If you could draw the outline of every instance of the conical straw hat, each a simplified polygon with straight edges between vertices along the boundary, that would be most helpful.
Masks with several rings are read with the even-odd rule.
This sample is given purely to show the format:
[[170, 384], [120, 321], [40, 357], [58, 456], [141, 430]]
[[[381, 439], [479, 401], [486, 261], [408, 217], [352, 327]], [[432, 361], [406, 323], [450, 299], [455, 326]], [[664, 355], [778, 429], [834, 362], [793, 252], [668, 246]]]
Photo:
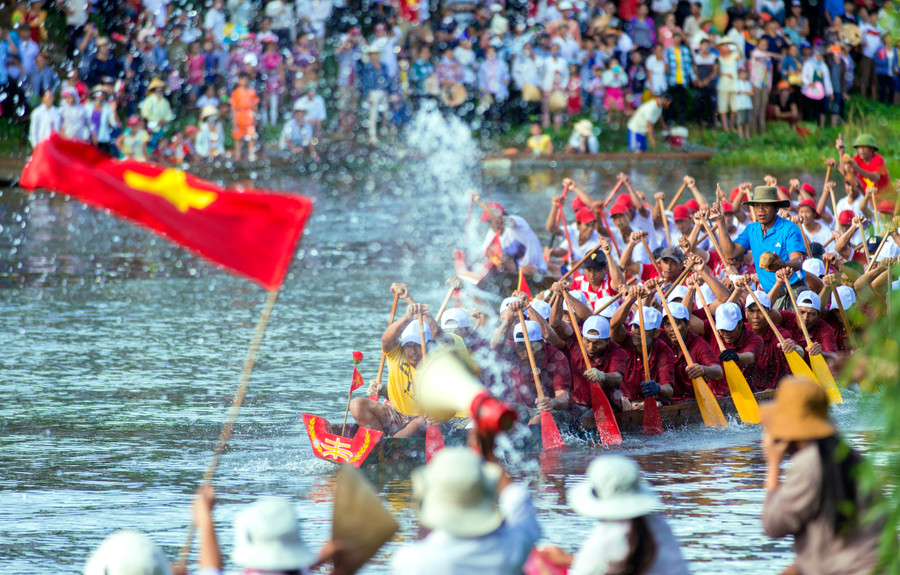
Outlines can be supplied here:
[[332, 538], [335, 542], [345, 548], [349, 553], [339, 553], [335, 558], [335, 572], [354, 573], [373, 557], [381, 546], [388, 541], [399, 528], [398, 523], [382, 504], [372, 485], [359, 470], [349, 465], [345, 465], [338, 471], [335, 489]]

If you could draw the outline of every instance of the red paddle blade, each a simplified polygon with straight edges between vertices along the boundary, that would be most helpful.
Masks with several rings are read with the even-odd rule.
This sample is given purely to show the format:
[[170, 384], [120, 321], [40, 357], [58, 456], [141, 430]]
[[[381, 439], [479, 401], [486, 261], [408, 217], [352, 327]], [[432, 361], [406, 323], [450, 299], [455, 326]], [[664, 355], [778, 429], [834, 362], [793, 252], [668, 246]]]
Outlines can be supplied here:
[[426, 427], [426, 440], [425, 444], [426, 456], [426, 462], [430, 461], [433, 455], [445, 447], [444, 439], [439, 427], [435, 425], [428, 424]]
[[619, 445], [623, 443], [623, 439], [615, 418], [612, 408], [606, 395], [598, 384], [591, 384], [590, 387], [592, 405], [597, 431], [602, 443], [609, 446]]
[[643, 414], [643, 434], [649, 436], [662, 434], [664, 432], [657, 404], [656, 398], [648, 395], [645, 399]]
[[541, 411], [541, 423], [542, 443], [544, 450], [567, 450], [557, 424], [552, 415], [549, 411]]

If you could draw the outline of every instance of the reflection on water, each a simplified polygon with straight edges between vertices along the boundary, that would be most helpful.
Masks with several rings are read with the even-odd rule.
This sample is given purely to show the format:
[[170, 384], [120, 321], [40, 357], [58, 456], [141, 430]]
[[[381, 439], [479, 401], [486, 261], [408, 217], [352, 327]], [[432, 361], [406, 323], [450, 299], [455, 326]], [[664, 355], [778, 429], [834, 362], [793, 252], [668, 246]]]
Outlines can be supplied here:
[[[90, 549], [115, 528], [134, 527], [150, 532], [174, 557], [183, 542], [191, 495], [204, 471], [234, 391], [248, 341], [265, 295], [257, 287], [229, 276], [134, 227], [60, 197], [5, 190], [0, 197], [0, 331], [5, 389], [0, 407], [0, 552], [6, 573], [79, 572]], [[470, 183], [455, 177], [453, 187], [441, 188], [440, 165], [413, 162], [399, 170], [333, 174], [319, 178], [275, 176], [259, 185], [302, 192], [316, 200], [316, 208], [269, 324], [241, 415], [214, 481], [222, 501], [215, 512], [228, 551], [234, 512], [259, 494], [279, 493], [295, 498], [308, 540], [317, 544], [328, 537], [334, 469], [329, 463], [313, 458], [299, 417], [304, 411], [340, 420], [351, 375], [351, 350], [367, 353], [360, 368], [367, 379], [376, 375], [379, 339], [390, 307], [389, 283], [404, 280], [418, 299], [438, 306], [444, 294], [443, 280], [452, 273], [451, 249], [463, 241]], [[728, 430], [688, 429], [649, 440], [630, 438], [623, 450], [639, 460], [666, 503], [665, 511], [697, 572], [776, 572], [789, 562], [789, 541], [772, 542], [763, 536], [758, 517], [763, 496], [758, 431], [733, 424]], [[573, 445], [573, 450], [555, 459], [509, 459], [512, 472], [532, 485], [547, 542], [571, 548], [586, 537], [591, 523], [566, 508], [565, 488], [582, 479], [588, 460], [603, 450]], [[486, 179], [481, 192], [541, 228], [561, 174], [548, 172]], [[408, 471], [366, 470], [401, 524], [401, 533], [367, 571], [383, 574], [386, 559], [398, 546], [421, 535], [410, 504]], [[678, 167], [668, 166], [630, 174], [638, 190], [675, 192], [683, 173]], [[738, 172], [723, 174], [689, 168], [703, 190], [713, 190], [719, 177], [727, 190], [749, 175]], [[569, 174], [598, 195], [609, 189], [610, 174], [575, 172]], [[849, 393], [837, 412], [843, 426], [866, 430], [853, 416], [861, 400]], [[474, 216], [471, 235], [482, 237], [486, 231]], [[864, 446], [866, 437], [854, 432], [853, 440]]]

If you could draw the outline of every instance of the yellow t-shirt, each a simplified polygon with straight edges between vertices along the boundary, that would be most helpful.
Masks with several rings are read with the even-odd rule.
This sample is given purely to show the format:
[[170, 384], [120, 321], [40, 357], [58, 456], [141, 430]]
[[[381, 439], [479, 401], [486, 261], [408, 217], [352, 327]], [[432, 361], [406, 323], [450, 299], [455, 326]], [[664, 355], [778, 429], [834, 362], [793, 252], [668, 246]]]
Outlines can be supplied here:
[[549, 153], [549, 147], [551, 143], [551, 139], [549, 135], [545, 134], [538, 134], [540, 135], [530, 136], [527, 141], [527, 146], [532, 153], [541, 154]]
[[[415, 400], [415, 393], [413, 385], [413, 380], [415, 376], [415, 369], [407, 360], [400, 346], [386, 354], [386, 362], [388, 369], [388, 399], [395, 410], [402, 414], [416, 416], [420, 415], [421, 411]], [[449, 334], [453, 340], [452, 348], [467, 353], [467, 348], [462, 338], [454, 334]], [[467, 417], [467, 413], [458, 413], [456, 417]]]

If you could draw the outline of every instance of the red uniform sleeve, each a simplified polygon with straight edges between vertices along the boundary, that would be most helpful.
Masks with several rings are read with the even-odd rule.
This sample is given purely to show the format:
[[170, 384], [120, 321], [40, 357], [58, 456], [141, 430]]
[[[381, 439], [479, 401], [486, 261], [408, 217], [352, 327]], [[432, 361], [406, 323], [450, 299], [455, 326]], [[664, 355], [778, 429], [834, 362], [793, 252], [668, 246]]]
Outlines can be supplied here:
[[760, 336], [745, 327], [745, 331], [747, 336], [743, 346], [739, 350], [735, 350], [739, 353], [753, 353], [755, 358], [757, 360], [761, 357], [765, 343]]
[[547, 366], [548, 371], [550, 371], [552, 376], [552, 384], [554, 392], [563, 391], [572, 392], [572, 383], [571, 372], [567, 358], [561, 351], [551, 347], [546, 347], [546, 351], [551, 352]]
[[717, 355], [713, 350], [709, 343], [700, 337], [697, 337], [689, 350], [691, 352], [692, 360], [699, 365], [704, 366], [719, 365], [720, 363]]
[[607, 355], [607, 361], [604, 372], [607, 373], [617, 373], [624, 376], [627, 368], [627, 356], [624, 350], [617, 344], [613, 342], [608, 343]]
[[825, 353], [837, 353], [838, 349], [834, 329], [826, 322], [820, 318], [819, 318], [816, 323], [814, 332], [810, 334], [811, 339], [815, 342], [819, 343]]
[[641, 277], [642, 282], [659, 276], [652, 264], [642, 264]]
[[674, 367], [676, 358], [670, 347], [659, 338], [654, 341], [653, 351], [650, 355], [651, 376], [656, 378], [657, 383], [661, 386], [666, 384], [671, 385], [674, 383]]

